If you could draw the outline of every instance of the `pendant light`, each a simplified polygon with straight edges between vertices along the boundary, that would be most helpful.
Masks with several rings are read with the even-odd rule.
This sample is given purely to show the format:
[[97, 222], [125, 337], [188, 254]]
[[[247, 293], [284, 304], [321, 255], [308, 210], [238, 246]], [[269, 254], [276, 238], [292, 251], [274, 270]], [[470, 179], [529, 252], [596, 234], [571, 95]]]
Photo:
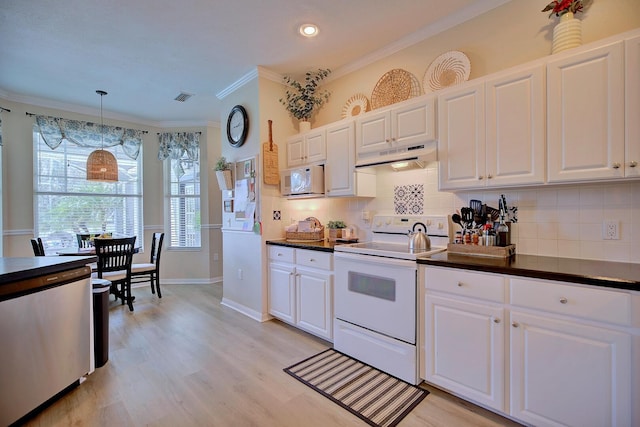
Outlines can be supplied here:
[[103, 109], [102, 100], [103, 96], [107, 95], [107, 92], [102, 90], [96, 90], [96, 93], [100, 95], [101, 140], [101, 148], [92, 152], [88, 157], [86, 166], [87, 180], [91, 181], [112, 182], [118, 182], [118, 166], [116, 158], [111, 152], [104, 150], [104, 136], [103, 113]]

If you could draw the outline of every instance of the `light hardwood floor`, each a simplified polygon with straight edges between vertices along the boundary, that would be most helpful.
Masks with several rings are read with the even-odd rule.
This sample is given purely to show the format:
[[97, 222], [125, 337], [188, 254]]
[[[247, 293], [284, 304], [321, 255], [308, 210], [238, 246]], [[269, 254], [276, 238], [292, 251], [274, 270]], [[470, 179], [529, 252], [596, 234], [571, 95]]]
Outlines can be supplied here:
[[[367, 426], [361, 420], [283, 372], [284, 368], [329, 347], [329, 343], [277, 321], [260, 323], [221, 305], [222, 285], [162, 285], [163, 298], [159, 300], [147, 287], [135, 288], [135, 313], [110, 299], [110, 359], [104, 367], [98, 369], [81, 384], [28, 422], [28, 426], [304, 426]], [[401, 427], [424, 426], [517, 426], [513, 422], [430, 387], [432, 393], [401, 422]]]

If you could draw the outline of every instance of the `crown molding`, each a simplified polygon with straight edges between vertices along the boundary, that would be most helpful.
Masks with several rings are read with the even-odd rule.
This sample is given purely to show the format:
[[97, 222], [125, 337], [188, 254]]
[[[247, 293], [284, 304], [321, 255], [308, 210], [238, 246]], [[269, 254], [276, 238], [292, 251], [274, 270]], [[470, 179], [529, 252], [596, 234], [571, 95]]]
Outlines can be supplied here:
[[216, 97], [220, 100], [224, 99], [227, 96], [234, 92], [241, 87], [259, 77], [279, 83], [282, 83], [283, 76], [280, 74], [261, 66], [256, 66], [256, 68], [243, 76], [239, 79], [230, 85], [226, 88], [216, 94]]
[[[4, 99], [8, 101], [20, 103], [28, 105], [64, 111], [72, 113], [100, 117], [100, 110], [95, 108], [76, 105], [77, 104], [66, 103], [43, 98], [16, 94], [0, 89], [0, 99]], [[152, 121], [133, 116], [106, 111], [102, 115], [108, 119], [121, 121], [147, 127], [160, 128], [180, 128], [203, 127], [220, 127], [220, 122], [203, 120], [201, 121]]]

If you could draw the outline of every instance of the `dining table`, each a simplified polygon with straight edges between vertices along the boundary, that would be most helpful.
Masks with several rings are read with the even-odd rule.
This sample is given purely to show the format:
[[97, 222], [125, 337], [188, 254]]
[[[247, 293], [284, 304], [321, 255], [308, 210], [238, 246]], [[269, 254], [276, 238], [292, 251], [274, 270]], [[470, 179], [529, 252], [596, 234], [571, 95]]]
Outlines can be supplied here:
[[[57, 251], [56, 250], [56, 254], [60, 256], [88, 256], [95, 255], [95, 247], [82, 248], [76, 247], [70, 247], [68, 248], [64, 248]], [[139, 247], [134, 247], [134, 254], [139, 252], [141, 248]]]

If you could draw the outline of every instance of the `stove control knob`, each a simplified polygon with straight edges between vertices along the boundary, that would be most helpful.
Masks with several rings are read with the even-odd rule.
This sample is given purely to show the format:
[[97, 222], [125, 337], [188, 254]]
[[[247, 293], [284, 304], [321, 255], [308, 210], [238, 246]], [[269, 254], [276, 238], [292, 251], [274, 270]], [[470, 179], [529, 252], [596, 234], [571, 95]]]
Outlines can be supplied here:
[[426, 222], [426, 225], [430, 227], [432, 225], [432, 221], [429, 219], [428, 219], [424, 222]]
[[385, 225], [390, 225], [392, 221], [390, 220], [392, 219], [388, 219], [385, 221]]
[[375, 224], [376, 227], [381, 227], [381, 225], [382, 225], [380, 221], [377, 221]]
[[437, 226], [438, 229], [442, 230], [444, 228], [444, 224], [441, 222], [439, 222]]

